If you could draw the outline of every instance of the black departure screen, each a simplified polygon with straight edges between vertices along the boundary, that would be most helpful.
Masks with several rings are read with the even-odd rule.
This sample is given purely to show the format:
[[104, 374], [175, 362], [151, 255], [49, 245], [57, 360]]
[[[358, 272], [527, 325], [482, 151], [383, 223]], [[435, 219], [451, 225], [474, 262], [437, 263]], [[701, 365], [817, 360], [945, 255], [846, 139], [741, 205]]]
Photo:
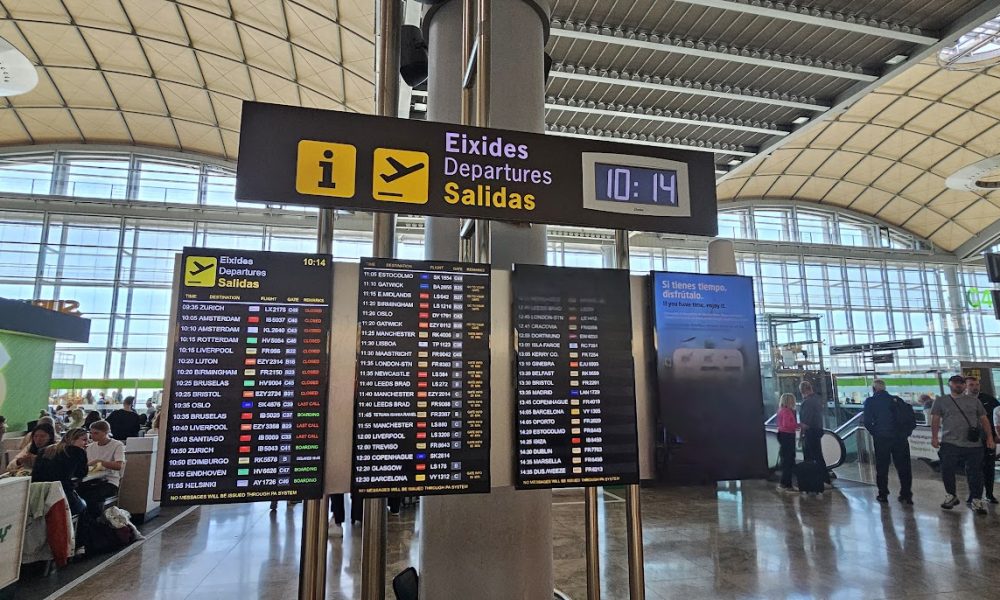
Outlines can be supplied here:
[[489, 399], [490, 269], [488, 265], [384, 259], [362, 259], [359, 290], [359, 334], [352, 470], [352, 492], [369, 497], [489, 492]]
[[638, 483], [637, 437], [629, 279], [626, 271], [515, 265], [512, 277], [514, 322], [516, 338], [516, 460], [516, 486], [521, 489], [625, 484]]
[[328, 352], [332, 282], [332, 257], [324, 255], [185, 248], [176, 311], [167, 425], [162, 499], [165, 504], [198, 504], [314, 499], [323, 497], [323, 466], [329, 365]]

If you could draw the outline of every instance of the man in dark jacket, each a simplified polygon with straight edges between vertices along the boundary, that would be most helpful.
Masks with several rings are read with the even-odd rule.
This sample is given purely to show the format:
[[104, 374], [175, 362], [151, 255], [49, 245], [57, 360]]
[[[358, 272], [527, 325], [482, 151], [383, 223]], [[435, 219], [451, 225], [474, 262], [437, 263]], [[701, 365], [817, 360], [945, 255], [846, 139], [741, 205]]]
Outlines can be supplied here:
[[[799, 417], [803, 440], [803, 459], [808, 462], [813, 461], [825, 465], [825, 460], [822, 450], [822, 438], [824, 434], [824, 415], [826, 408], [826, 403], [819, 395], [815, 393], [811, 383], [807, 381], [802, 381], [799, 386], [800, 393], [802, 398]], [[828, 470], [825, 470], [825, 484], [828, 488], [832, 488], [832, 482]]]
[[[984, 447], [983, 474], [985, 497], [990, 504], [999, 504], [994, 495], [995, 469], [997, 457], [996, 450], [986, 446], [984, 435], [983, 443]], [[996, 398], [991, 395], [981, 391], [980, 383], [977, 377], [966, 376], [966, 391], [969, 395], [976, 396], [982, 402], [991, 426], [991, 430], [995, 432], [994, 411], [1000, 404]], [[972, 500], [970, 496], [969, 503]]]
[[873, 437], [876, 467], [877, 501], [884, 503], [889, 501], [888, 474], [890, 463], [895, 465], [900, 483], [899, 501], [905, 504], [912, 504], [912, 473], [908, 437], [912, 430], [901, 417], [902, 410], [913, 410], [908, 406], [900, 406], [906, 403], [901, 399], [888, 393], [884, 381], [876, 378], [873, 382], [873, 395], [864, 401], [864, 426]]

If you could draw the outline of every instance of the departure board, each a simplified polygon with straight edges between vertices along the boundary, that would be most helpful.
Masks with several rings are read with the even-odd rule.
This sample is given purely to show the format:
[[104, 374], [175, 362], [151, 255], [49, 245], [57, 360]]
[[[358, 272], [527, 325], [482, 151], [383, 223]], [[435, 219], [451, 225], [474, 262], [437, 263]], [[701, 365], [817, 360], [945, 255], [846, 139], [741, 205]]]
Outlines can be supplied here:
[[384, 259], [363, 259], [361, 265], [359, 293], [359, 332], [352, 468], [352, 493], [370, 497], [489, 492], [489, 397], [490, 269], [488, 265]]
[[629, 273], [625, 271], [516, 265], [512, 275], [513, 311], [516, 351], [515, 386], [516, 443], [515, 480], [518, 489], [611, 485], [638, 483], [638, 459]]
[[178, 285], [167, 424], [162, 495], [164, 504], [196, 504], [315, 499], [323, 497], [324, 443], [329, 375], [328, 351], [332, 284], [332, 257], [324, 255], [187, 248], [181, 258], [182, 273]]

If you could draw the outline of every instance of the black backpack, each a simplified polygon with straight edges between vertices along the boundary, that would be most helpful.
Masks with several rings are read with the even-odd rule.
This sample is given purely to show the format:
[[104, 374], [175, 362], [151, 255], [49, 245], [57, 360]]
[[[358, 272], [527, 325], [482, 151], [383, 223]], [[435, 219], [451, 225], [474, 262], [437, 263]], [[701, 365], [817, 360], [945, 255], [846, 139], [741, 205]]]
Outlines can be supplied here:
[[892, 410], [896, 431], [900, 435], [904, 437], [909, 437], [918, 425], [913, 407], [898, 396], [894, 396], [892, 400]]

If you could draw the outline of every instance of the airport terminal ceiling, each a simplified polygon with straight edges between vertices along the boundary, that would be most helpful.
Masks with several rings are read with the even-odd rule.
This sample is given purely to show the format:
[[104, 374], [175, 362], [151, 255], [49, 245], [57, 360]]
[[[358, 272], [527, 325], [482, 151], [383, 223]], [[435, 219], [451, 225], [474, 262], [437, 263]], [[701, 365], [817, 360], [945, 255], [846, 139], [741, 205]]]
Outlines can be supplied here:
[[[810, 2], [758, 0], [555, 0], [548, 49], [554, 62], [546, 97], [546, 126], [554, 134], [609, 137], [702, 150], [714, 154], [721, 201], [792, 200], [843, 206], [898, 226], [962, 257], [974, 255], [1000, 235], [1000, 203], [992, 179], [1000, 85], [995, 68], [943, 65], [938, 54], [968, 32], [1000, 14], [1000, 0], [885, 1], [831, 0]], [[6, 98], [0, 112], [0, 145], [81, 144], [161, 147], [235, 161], [241, 99], [371, 113], [374, 94], [374, 1], [348, 0], [0, 0], [0, 34], [38, 67], [39, 85], [29, 93]], [[412, 95], [415, 113], [426, 109], [426, 92]]]

